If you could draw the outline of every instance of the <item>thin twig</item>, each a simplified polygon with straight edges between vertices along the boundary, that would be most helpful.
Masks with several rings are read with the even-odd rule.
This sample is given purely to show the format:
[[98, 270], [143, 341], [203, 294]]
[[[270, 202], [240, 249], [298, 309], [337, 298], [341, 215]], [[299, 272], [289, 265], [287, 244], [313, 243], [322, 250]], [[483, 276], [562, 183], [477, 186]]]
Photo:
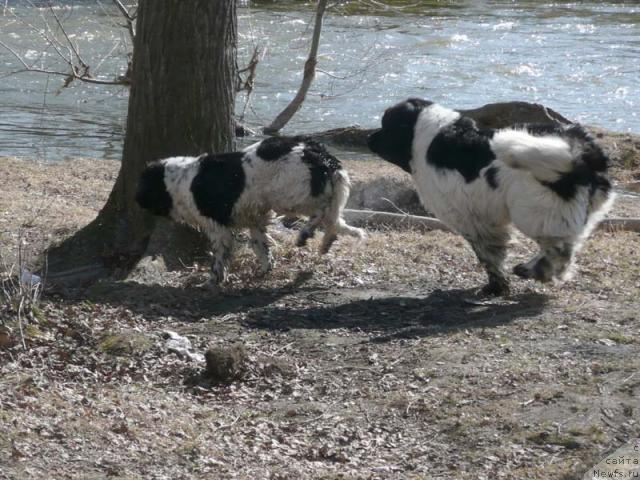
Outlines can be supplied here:
[[[26, 350], [26, 343], [24, 335], [22, 318], [22, 314], [24, 301], [24, 297], [22, 297], [21, 296], [17, 314], [18, 318], [18, 322], [21, 341], [24, 350]], [[22, 283], [21, 281], [20, 284]]]
[[327, 415], [329, 410], [339, 402], [335, 401], [328, 405], [325, 409], [320, 415], [304, 420], [297, 422], [298, 425], [310, 423], [313, 423], [321, 419]]
[[[41, 18], [45, 28], [39, 28], [11, 12], [14, 17], [24, 25], [31, 29], [44, 39], [48, 46], [52, 48], [69, 68], [69, 71], [64, 71], [31, 65], [17, 52], [4, 42], [0, 41], [0, 46], [10, 52], [20, 63], [24, 68], [9, 73], [9, 75], [27, 72], [61, 76], [66, 77], [62, 88], [69, 86], [75, 79], [87, 83], [101, 85], [127, 85], [131, 82], [125, 77], [118, 77], [113, 80], [97, 79], [89, 73], [90, 67], [81, 56], [79, 50], [67, 33], [60, 18], [50, 5], [49, 9], [51, 13], [68, 44], [69, 56], [65, 55], [62, 50], [65, 46], [56, 38], [55, 33], [44, 15]], [[120, 44], [116, 43], [107, 56], [100, 61], [98, 69]], [[74, 62], [74, 55], [77, 60], [78, 66]], [[130, 13], [127, 18], [134, 18]], [[27, 3], [36, 8], [32, 2]]]
[[68, 43], [70, 48], [74, 54], [80, 64], [84, 69], [86, 74], [87, 72], [88, 74], [89, 66], [84, 60], [81, 56], [76, 45], [72, 42], [59, 18], [55, 12], [52, 5], [50, 5], [50, 11], [59, 27], [61, 31]]
[[[251, 95], [254, 87], [257, 67], [260, 61], [266, 53], [266, 48], [261, 54], [259, 46], [255, 46], [251, 59], [246, 67], [238, 71], [238, 81], [237, 92], [242, 91], [246, 91], [246, 99], [239, 119], [241, 122], [244, 118], [247, 107], [251, 99]], [[247, 78], [244, 81], [240, 75], [240, 73], [248, 72]]]
[[389, 199], [385, 197], [381, 197], [381, 200], [383, 200], [387, 202], [393, 207], [400, 213], [408, 216], [411, 214], [403, 210], [399, 207], [393, 202]]
[[135, 32], [133, 24], [135, 20], [136, 12], [132, 15], [126, 7], [122, 3], [120, 0], [112, 0], [118, 9], [125, 18], [126, 22], [127, 22], [126, 27], [129, 33], [131, 40], [133, 41], [135, 36]]
[[229, 428], [236, 424], [238, 422], [242, 415], [238, 415], [233, 421], [228, 424], [224, 424], [219, 427], [218, 426], [218, 431], [220, 430]]

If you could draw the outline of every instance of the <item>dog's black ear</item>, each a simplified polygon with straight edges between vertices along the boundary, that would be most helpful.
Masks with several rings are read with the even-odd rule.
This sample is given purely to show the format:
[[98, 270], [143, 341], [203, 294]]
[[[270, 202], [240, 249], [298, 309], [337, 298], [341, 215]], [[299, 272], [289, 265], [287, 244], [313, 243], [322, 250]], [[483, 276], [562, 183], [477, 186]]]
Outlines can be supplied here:
[[397, 165], [407, 172], [411, 172], [411, 160], [415, 126], [422, 110], [433, 103], [421, 99], [411, 98], [386, 109], [382, 119], [382, 129], [372, 134], [368, 140], [368, 145], [371, 150], [386, 160]]
[[153, 163], [146, 167], [140, 178], [135, 198], [137, 203], [144, 209], [148, 210], [155, 215], [168, 216], [173, 205], [172, 199], [166, 187], [165, 178], [165, 168], [163, 164], [159, 163]]
[[421, 111], [429, 106], [433, 104], [433, 102], [417, 98], [410, 98], [405, 101], [399, 103], [387, 109], [384, 114], [382, 121], [383, 128], [396, 128], [401, 126], [404, 127], [413, 128]]

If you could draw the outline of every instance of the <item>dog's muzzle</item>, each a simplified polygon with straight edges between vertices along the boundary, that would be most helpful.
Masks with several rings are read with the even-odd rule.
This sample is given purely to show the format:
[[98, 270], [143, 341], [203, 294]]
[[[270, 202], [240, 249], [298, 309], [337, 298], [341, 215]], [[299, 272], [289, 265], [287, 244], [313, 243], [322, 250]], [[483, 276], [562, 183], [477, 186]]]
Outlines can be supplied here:
[[367, 143], [368, 148], [374, 153], [378, 153], [379, 147], [379, 140], [382, 130], [380, 129], [374, 132], [368, 136]]

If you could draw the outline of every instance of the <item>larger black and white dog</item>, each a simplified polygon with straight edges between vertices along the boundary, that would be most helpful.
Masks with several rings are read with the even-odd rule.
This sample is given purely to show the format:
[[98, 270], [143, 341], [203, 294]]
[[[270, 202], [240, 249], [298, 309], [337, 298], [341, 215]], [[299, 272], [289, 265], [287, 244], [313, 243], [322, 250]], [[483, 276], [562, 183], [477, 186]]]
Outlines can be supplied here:
[[570, 275], [573, 260], [583, 241], [610, 207], [614, 197], [606, 172], [610, 160], [580, 125], [532, 124], [497, 130], [479, 129], [473, 120], [455, 111], [425, 100], [412, 98], [386, 109], [382, 121], [382, 128], [371, 135], [368, 142], [371, 150], [390, 162], [411, 173], [423, 205], [451, 228], [464, 236], [469, 242], [488, 274], [489, 281], [482, 291], [488, 294], [508, 294], [509, 286], [503, 267], [512, 224], [540, 245], [540, 252], [529, 262], [517, 265], [513, 271], [518, 276], [545, 282], [552, 280], [566, 280]]
[[310, 217], [298, 235], [298, 246], [304, 245], [320, 225], [325, 229], [320, 252], [326, 253], [340, 232], [362, 238], [363, 232], [346, 224], [341, 216], [350, 192], [349, 177], [338, 160], [319, 143], [298, 138], [272, 137], [250, 146], [240, 152], [217, 154], [205, 154], [198, 157], [174, 157], [152, 162], [142, 173], [136, 198], [139, 205], [157, 215], [169, 217], [203, 231], [210, 239], [214, 256], [212, 267], [212, 281], [217, 284], [226, 280], [234, 242], [232, 230], [249, 227], [252, 248], [260, 260], [262, 272], [267, 272], [273, 267], [274, 261], [268, 245], [273, 242], [265, 231], [272, 218], [272, 211], [285, 215], [301, 215]]

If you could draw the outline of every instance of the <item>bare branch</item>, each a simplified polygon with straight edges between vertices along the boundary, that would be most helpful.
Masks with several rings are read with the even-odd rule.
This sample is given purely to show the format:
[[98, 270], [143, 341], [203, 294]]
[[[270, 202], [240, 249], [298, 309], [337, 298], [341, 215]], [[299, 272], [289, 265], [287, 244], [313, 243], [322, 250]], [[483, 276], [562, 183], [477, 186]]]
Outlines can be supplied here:
[[[8, 51], [19, 61], [23, 68], [9, 73], [14, 74], [28, 72], [66, 77], [61, 88], [68, 87], [75, 79], [87, 83], [102, 85], [130, 85], [130, 79], [128, 74], [118, 76], [113, 79], [96, 78], [90, 72], [91, 67], [81, 55], [79, 49], [65, 29], [62, 19], [55, 11], [54, 6], [50, 4], [48, 10], [55, 20], [57, 27], [55, 32], [44, 14], [40, 15], [44, 28], [39, 28], [33, 24], [26, 21], [14, 12], [10, 12], [13, 17], [43, 38], [47, 46], [53, 49], [68, 68], [48, 68], [42, 61], [38, 67], [35, 62], [28, 62], [18, 52], [2, 41], [0, 41], [0, 46]], [[122, 41], [118, 41], [105, 57], [101, 59], [96, 68], [98, 70], [120, 45]], [[127, 21], [133, 21], [136, 16], [129, 13], [124, 5], [120, 4], [125, 9]], [[57, 36], [61, 32], [64, 40], [60, 41]], [[31, 1], [27, 0], [28, 4], [35, 6]], [[68, 56], [64, 51], [68, 50]]]
[[68, 44], [71, 50], [74, 54], [81, 66], [88, 72], [89, 68], [88, 64], [86, 63], [80, 55], [76, 45], [72, 42], [60, 20], [52, 6], [50, 4], [50, 11], [62, 33], [67, 41]]
[[79, 80], [87, 83], [105, 85], [126, 85], [129, 83], [122, 79], [108, 80], [97, 79], [92, 77], [87, 73], [79, 74], [75, 68], [70, 72], [64, 72], [34, 67], [27, 64], [24, 60], [16, 51], [0, 40], [0, 47], [4, 48], [8, 51], [23, 65], [23, 69], [12, 72], [12, 74], [15, 74], [27, 72], [33, 72], [66, 77], [67, 79], [64, 86], [68, 86], [73, 80]]
[[32, 69], [17, 52], [0, 40], [0, 46], [1, 46], [10, 52], [27, 70]]
[[[56, 39], [54, 34], [44, 15], [41, 15], [41, 17], [46, 29], [39, 28], [15, 14], [15, 12], [12, 12], [13, 17], [18, 21], [42, 37], [48, 45], [52, 47], [56, 52], [67, 64], [71, 65], [71, 62], [60, 49], [63, 45]], [[27, 2], [34, 8], [36, 8], [32, 2]], [[52, 36], [48, 35], [47, 31], [51, 33]]]
[[132, 42], [135, 36], [134, 24], [135, 18], [137, 14], [137, 11], [132, 14], [129, 11], [120, 0], [112, 0], [118, 9], [125, 18], [126, 22], [126, 27], [129, 33]]
[[[250, 101], [252, 92], [254, 87], [257, 67], [266, 50], [261, 55], [260, 46], [255, 46], [252, 56], [248, 64], [245, 68], [238, 70], [238, 80], [236, 90], [237, 92], [246, 91], [246, 99], [241, 113], [239, 119], [243, 121], [247, 107]], [[246, 79], [242, 78], [241, 73], [245, 73], [248, 72]]]
[[110, 51], [102, 58], [93, 70], [94, 74], [98, 74], [97, 73], [102, 65], [113, 53], [120, 45], [120, 40], [119, 40], [114, 43], [114, 45]]
[[324, 13], [327, 5], [327, 0], [318, 0], [315, 18], [315, 22], [310, 51], [308, 58], [305, 63], [302, 83], [295, 97], [283, 111], [276, 117], [272, 123], [264, 128], [264, 133], [271, 134], [275, 134], [285, 126], [300, 108], [315, 77], [315, 70], [317, 63], [317, 55]]

